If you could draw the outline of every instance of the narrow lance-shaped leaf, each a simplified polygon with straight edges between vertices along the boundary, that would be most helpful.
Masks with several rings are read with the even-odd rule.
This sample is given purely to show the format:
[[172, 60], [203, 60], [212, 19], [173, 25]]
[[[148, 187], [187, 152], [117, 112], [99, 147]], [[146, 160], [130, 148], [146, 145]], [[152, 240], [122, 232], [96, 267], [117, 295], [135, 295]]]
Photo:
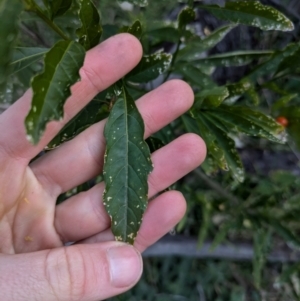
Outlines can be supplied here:
[[143, 215], [146, 209], [148, 200], [148, 176], [152, 169], [152, 165], [148, 146], [144, 140], [144, 125], [143, 120], [133, 100], [123, 86], [123, 91], [114, 105], [105, 127], [104, 134], [107, 144], [104, 162], [103, 174], [106, 186], [103, 196], [104, 205], [111, 219], [111, 223], [112, 231], [115, 236], [116, 240], [127, 242], [133, 244], [141, 224]]
[[81, 27], [76, 30], [76, 33], [79, 38], [79, 43], [83, 45], [86, 50], [88, 50], [92, 48], [98, 44], [100, 40], [102, 32], [102, 27], [100, 22], [101, 22], [99, 13], [97, 9], [91, 0], [80, 0], [79, 5], [80, 3], [79, 16], [81, 23]]
[[[199, 115], [198, 114], [197, 118], [201, 118], [201, 122], [206, 125], [211, 134], [214, 138], [214, 143], [223, 151], [224, 161], [225, 159], [227, 169], [231, 172], [233, 178], [239, 182], [244, 182], [244, 170], [243, 165], [238, 154], [237, 150], [236, 150], [234, 141], [228, 135], [225, 128], [223, 128], [221, 124], [219, 124], [217, 120], [211, 119], [206, 113]], [[215, 151], [212, 149], [208, 148], [209, 151]]]
[[191, 7], [186, 7], [179, 13], [178, 20], [178, 28], [180, 32], [184, 31], [186, 27], [190, 22], [194, 21], [195, 17], [196, 17], [196, 13], [195, 13], [194, 9], [190, 8]]
[[231, 24], [232, 25], [226, 25], [222, 27], [219, 28], [210, 34], [210, 35], [203, 39], [198, 38], [196, 41], [193, 41], [187, 44], [184, 48], [179, 51], [177, 56], [177, 60], [191, 60], [198, 59], [203, 52], [213, 47], [225, 38], [224, 37], [236, 26]]
[[15, 47], [14, 50], [13, 54], [13, 58], [10, 64], [11, 68], [11, 70], [10, 74], [14, 74], [24, 69], [34, 63], [43, 58], [43, 56], [50, 50], [47, 48], [42, 48], [36, 47], [38, 48], [32, 47]]
[[280, 64], [277, 69], [276, 74], [281, 73], [289, 74], [294, 73], [298, 73], [300, 68], [300, 50], [299, 48], [296, 52], [291, 55], [287, 56]]
[[168, 27], [164, 27], [151, 30], [147, 32], [146, 31], [146, 36], [153, 41], [153, 44], [165, 42], [178, 43], [179, 39], [180, 39], [180, 35], [177, 29], [176, 28], [167, 26]]
[[63, 143], [73, 138], [82, 132], [90, 126], [102, 120], [108, 116], [108, 106], [104, 105], [100, 101], [96, 100], [92, 100], [86, 107], [71, 120], [70, 120], [49, 144], [47, 145], [46, 150], [54, 149]]
[[262, 278], [262, 274], [264, 267], [266, 263], [266, 258], [268, 254], [271, 244], [271, 230], [267, 231], [263, 229], [258, 229], [254, 235], [254, 248], [253, 269], [253, 275], [255, 284], [258, 290], [259, 288], [260, 290], [261, 286]]
[[213, 14], [218, 18], [224, 20], [233, 22], [257, 27], [263, 30], [273, 30], [290, 31], [294, 29], [294, 26], [291, 20], [271, 6], [266, 6], [262, 4], [258, 1], [253, 1], [244, 0], [240, 1], [230, 2], [226, 1], [225, 7], [221, 7], [217, 5], [206, 5], [200, 6], [204, 9], [207, 10]]
[[166, 53], [160, 52], [147, 56], [144, 56], [141, 60], [139, 64], [126, 76], [126, 79], [132, 82], [142, 83], [147, 82], [153, 80], [163, 73], [169, 68], [172, 61], [172, 55]]
[[271, 217], [267, 216], [265, 219], [266, 223], [273, 227], [277, 234], [281, 236], [284, 240], [292, 246], [296, 248], [299, 248], [300, 246], [300, 241], [299, 237], [292, 232], [289, 228], [285, 226], [277, 220]]
[[133, 35], [137, 38], [140, 39], [142, 35], [143, 31], [141, 22], [138, 20], [137, 20], [130, 26], [125, 26], [121, 28], [120, 32], [127, 33], [129, 33]]
[[229, 170], [228, 164], [225, 157], [224, 152], [220, 146], [219, 146], [215, 136], [210, 129], [209, 124], [206, 123], [203, 119], [203, 114], [198, 114], [196, 117], [198, 129], [202, 138], [203, 138], [207, 146], [208, 152], [208, 153], [215, 161], [220, 168], [226, 171], [230, 171]]
[[209, 115], [223, 123], [227, 128], [227, 130], [233, 130], [236, 132], [242, 132], [248, 135], [252, 136], [265, 138], [271, 141], [278, 143], [284, 143], [285, 141], [284, 128], [279, 124], [272, 118], [258, 111], [255, 111], [247, 107], [222, 105], [215, 109], [216, 110], [206, 111]]
[[208, 232], [211, 226], [212, 212], [212, 208], [211, 204], [205, 195], [202, 195], [198, 194], [197, 197], [198, 201], [200, 201], [202, 206], [201, 205], [202, 212], [202, 216], [200, 229], [198, 235], [198, 240], [197, 245], [199, 249], [202, 247], [204, 242], [208, 235]]
[[225, 67], [238, 66], [242, 66], [246, 65], [250, 63], [254, 60], [258, 60], [267, 58], [274, 54], [274, 51], [268, 50], [270, 51], [238, 51], [221, 54], [214, 55], [204, 58], [202, 58], [195, 60], [195, 63], [202, 65], [209, 66], [220, 66]]
[[293, 55], [300, 47], [300, 43], [290, 43], [286, 48], [281, 51], [275, 51], [273, 55], [266, 61], [262, 63], [255, 68], [248, 74], [246, 78], [254, 82], [260, 77], [264, 75], [269, 75], [276, 71], [276, 70], [281, 62], [287, 57]]
[[272, 106], [272, 112], [275, 112], [280, 109], [285, 107], [290, 101], [299, 96], [297, 95], [299, 94], [290, 94], [286, 95], [277, 100]]
[[219, 86], [221, 87], [217, 87], [201, 91], [195, 95], [195, 108], [206, 107], [218, 107], [229, 95], [228, 89], [224, 86]]
[[252, 105], [253, 104], [254, 106], [258, 106], [260, 103], [260, 97], [256, 89], [252, 86], [251, 88], [246, 91], [246, 95]]
[[211, 88], [213, 88], [217, 86], [214, 82], [211, 77], [202, 72], [199, 68], [196, 67], [191, 64], [185, 64], [183, 65], [175, 68], [182, 74], [183, 74], [185, 79], [198, 87], [202, 89]]
[[10, 63], [12, 56], [12, 51], [14, 44], [16, 38], [18, 33], [17, 25], [18, 17], [22, 9], [22, 3], [18, 0], [2, 0], [0, 3], [0, 18], [1, 22], [0, 31], [0, 42], [1, 40], [0, 47], [0, 87], [6, 83], [7, 77], [11, 68]]
[[78, 43], [70, 41], [60, 41], [45, 55], [45, 64], [44, 71], [33, 79], [32, 84], [33, 95], [31, 109], [26, 118], [25, 122], [28, 138], [34, 144], [38, 143], [45, 129], [47, 123], [53, 120], [61, 120], [63, 117], [63, 106], [67, 98], [71, 95], [70, 86], [79, 80], [79, 70], [83, 65], [85, 54], [84, 48]]

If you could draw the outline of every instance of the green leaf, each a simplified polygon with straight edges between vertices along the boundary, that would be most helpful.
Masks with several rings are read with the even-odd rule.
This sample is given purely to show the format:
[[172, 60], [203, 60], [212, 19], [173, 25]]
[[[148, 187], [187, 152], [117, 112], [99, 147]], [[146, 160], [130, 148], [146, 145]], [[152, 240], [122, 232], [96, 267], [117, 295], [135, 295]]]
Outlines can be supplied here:
[[72, 0], [45, 0], [43, 1], [48, 9], [51, 15], [51, 19], [53, 19], [64, 14], [68, 11], [72, 4]]
[[189, 7], [185, 7], [179, 14], [178, 19], [178, 26], [179, 32], [183, 32], [188, 24], [195, 20], [196, 15], [195, 10]]
[[276, 74], [283, 73], [287, 74], [298, 73], [300, 69], [300, 49], [297, 50], [297, 51], [286, 57], [284, 59], [280, 64], [277, 69]]
[[155, 137], [150, 137], [146, 139], [146, 143], [148, 144], [151, 154], [152, 153], [165, 146], [165, 145], [162, 140], [159, 139]]
[[263, 229], [258, 229], [254, 234], [254, 248], [253, 269], [253, 276], [255, 285], [257, 289], [261, 288], [262, 277], [262, 273], [265, 266], [268, 253], [270, 249], [271, 243], [271, 231], [267, 231]]
[[5, 85], [8, 76], [12, 67], [10, 64], [12, 58], [13, 48], [18, 33], [18, 29], [17, 25], [18, 17], [22, 9], [22, 3], [18, 0], [2, 0], [0, 4], [0, 18], [1, 22], [0, 31], [0, 38], [1, 42], [0, 45], [0, 86]]
[[300, 246], [300, 241], [298, 237], [289, 229], [282, 224], [277, 220], [270, 217], [266, 217], [266, 222], [273, 227], [277, 234], [281, 236], [287, 243], [289, 243], [295, 247], [299, 248]]
[[252, 70], [246, 77], [249, 80], [256, 82], [259, 77], [266, 75], [270, 76], [274, 71], [275, 72], [281, 62], [287, 57], [288, 57], [293, 54], [299, 49], [300, 49], [300, 43], [290, 43], [286, 48], [281, 51], [275, 51], [273, 55], [266, 61], [262, 63]]
[[123, 86], [123, 92], [118, 98], [111, 112], [105, 127], [104, 134], [107, 144], [103, 173], [106, 186], [103, 197], [104, 201], [104, 205], [112, 221], [111, 227], [116, 240], [127, 242], [133, 244], [141, 224], [142, 218], [148, 202], [148, 185], [147, 180], [149, 174], [152, 170], [149, 147], [144, 140], [144, 124], [141, 116], [136, 107], [135, 103]]
[[60, 41], [45, 55], [45, 65], [44, 72], [36, 76], [32, 82], [33, 95], [31, 109], [26, 118], [25, 122], [28, 138], [34, 144], [38, 143], [45, 129], [47, 123], [53, 120], [61, 120], [63, 117], [63, 106], [67, 98], [71, 95], [70, 86], [79, 80], [79, 70], [83, 65], [85, 54], [84, 48], [78, 43], [70, 41]]
[[102, 120], [107, 117], [109, 113], [108, 111], [108, 107], [101, 102], [97, 100], [92, 100], [86, 107], [71, 120], [69, 121], [51, 142], [47, 145], [46, 150], [54, 149], [63, 143], [74, 138], [76, 136], [92, 125]]
[[295, 263], [295, 264], [285, 269], [282, 274], [281, 274], [279, 279], [280, 283], [284, 283], [288, 282], [293, 275], [299, 273], [300, 269], [300, 263]]
[[216, 87], [216, 85], [212, 79], [211, 78], [211, 77], [202, 72], [199, 68], [196, 67], [191, 64], [185, 64], [181, 66], [176, 66], [176, 71], [180, 72], [184, 77], [186, 80], [195, 85], [199, 88], [202, 89], [212, 88]]
[[141, 22], [138, 20], [137, 20], [130, 26], [125, 26], [121, 28], [120, 32], [123, 33], [128, 33], [133, 35], [137, 38], [140, 39], [142, 35], [143, 31]]
[[[144, 7], [148, 5], [148, 0], [128, 0], [126, 1], [132, 4], [135, 5], [142, 7]], [[119, 0], [119, 2], [124, 2], [121, 0]]]
[[277, 100], [272, 106], [272, 111], [274, 112], [280, 109], [285, 107], [290, 101], [298, 96], [298, 94], [288, 94], [290, 95], [286, 95]]
[[156, 29], [146, 32], [147, 37], [149, 37], [152, 41], [153, 39], [153, 44], [157, 44], [163, 42], [179, 43], [178, 42], [180, 38], [180, 35], [177, 29], [173, 27], [164, 27]]
[[181, 118], [185, 127], [188, 132], [198, 134], [199, 136], [200, 132], [197, 123], [196, 119], [191, 117], [189, 114], [185, 114], [181, 116]]
[[226, 1], [225, 7], [221, 7], [217, 5], [204, 5], [200, 7], [207, 10], [216, 16], [217, 18], [235, 23], [238, 23], [257, 27], [263, 30], [271, 30], [290, 31], [294, 29], [294, 26], [291, 20], [271, 6], [266, 6], [262, 4], [258, 1], [253, 1], [244, 0], [240, 1], [230, 2]]
[[[201, 107], [206, 107], [204, 108], [211, 107], [217, 107], [229, 96], [229, 92], [227, 88], [223, 86], [221, 87], [217, 87], [201, 91], [195, 95], [195, 106], [196, 108]], [[200, 102], [198, 101], [203, 100]], [[197, 105], [200, 104], [200, 106]]]
[[243, 95], [245, 93], [250, 89], [254, 86], [253, 85], [251, 81], [250, 81], [246, 78], [245, 78], [236, 83], [230, 84], [227, 85], [228, 92], [229, 90], [230, 97], [239, 96]]
[[196, 60], [195, 63], [202, 65], [211, 66], [231, 67], [234, 66], [242, 66], [246, 65], [250, 63], [254, 60], [264, 59], [270, 57], [273, 53], [274, 55], [274, 51], [236, 51], [234, 52], [230, 52], [222, 54], [213, 55], [206, 58], [201, 58]]
[[204, 140], [206, 144], [208, 150], [208, 154], [214, 159], [219, 167], [224, 170], [227, 171], [229, 170], [229, 167], [225, 157], [224, 152], [220, 146], [217, 140], [215, 135], [213, 133], [210, 128], [210, 123], [205, 120], [203, 116], [204, 114], [200, 114], [202, 113], [196, 115], [197, 124], [200, 135]]
[[[243, 165], [236, 149], [234, 141], [228, 135], [226, 129], [217, 121], [219, 120], [211, 119], [209, 115], [204, 113], [205, 114], [201, 114], [201, 122], [204, 123], [214, 138], [214, 141], [217, 146], [223, 153], [223, 160], [226, 161], [224, 170], [228, 170], [232, 173], [233, 178], [239, 182], [243, 182], [245, 178]], [[211, 148], [207, 148], [211, 152], [214, 158], [215, 158], [214, 154]], [[223, 166], [219, 164], [220, 168]], [[199, 118], [199, 116], [196, 117]]]
[[262, 113], [243, 106], [232, 106], [222, 105], [214, 110], [207, 111], [207, 114], [216, 120], [219, 120], [225, 127], [227, 131], [238, 132], [242, 132], [246, 134], [251, 136], [265, 138], [273, 142], [280, 143], [285, 143], [284, 128], [279, 124], [272, 118]]
[[10, 64], [11, 68], [11, 70], [10, 75], [18, 72], [24, 69], [34, 63], [40, 60], [49, 50], [48, 48], [30, 47], [15, 47], [14, 50], [13, 54], [13, 58]]
[[152, 54], [143, 57], [140, 62], [126, 77], [127, 80], [131, 82], [142, 83], [147, 82], [153, 80], [163, 73], [169, 68], [172, 61], [172, 56], [173, 55], [161, 52]]
[[217, 236], [215, 236], [210, 248], [211, 251], [214, 251], [218, 245], [219, 245], [225, 240], [227, 235], [230, 230], [236, 228], [237, 221], [235, 220], [229, 220], [222, 224], [216, 235]]
[[260, 103], [260, 98], [258, 93], [254, 86], [252, 86], [246, 91], [246, 95], [250, 101], [251, 104], [255, 106], [258, 106]]
[[211, 220], [212, 208], [211, 204], [205, 195], [201, 195], [199, 194], [198, 193], [197, 198], [201, 203], [202, 207], [201, 205], [202, 216], [200, 229], [198, 235], [197, 247], [200, 248], [202, 247], [205, 240], [208, 234], [208, 232], [211, 226]]
[[79, 43], [83, 45], [86, 50], [91, 49], [99, 43], [101, 37], [102, 31], [101, 21], [99, 13], [92, 1], [88, 0], [80, 0], [79, 5], [80, 3], [79, 16], [81, 23], [81, 27], [76, 30], [76, 33], [79, 39]]
[[188, 61], [197, 59], [200, 57], [201, 53], [210, 49], [216, 45], [221, 41], [222, 41], [227, 34], [236, 26], [234, 25], [226, 25], [224, 26], [219, 28], [212, 33], [204, 39], [200, 39], [200, 38], [187, 44], [184, 48], [179, 51], [177, 56], [177, 60], [186, 60]]

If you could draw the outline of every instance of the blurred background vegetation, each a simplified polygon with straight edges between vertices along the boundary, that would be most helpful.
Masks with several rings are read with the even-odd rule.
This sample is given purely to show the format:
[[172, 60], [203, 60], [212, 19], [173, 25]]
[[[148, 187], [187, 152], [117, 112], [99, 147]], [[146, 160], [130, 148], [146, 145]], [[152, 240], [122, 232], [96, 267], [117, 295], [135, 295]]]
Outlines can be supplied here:
[[[222, 171], [209, 161], [210, 156], [203, 166], [181, 180], [173, 187], [183, 192], [187, 200], [188, 208], [185, 218], [169, 235], [144, 254], [144, 273], [142, 279], [136, 287], [124, 295], [111, 299], [131, 301], [151, 300], [252, 301], [292, 301], [300, 300], [300, 176], [300, 126], [299, 70], [300, 4], [298, 0], [265, 0], [260, 3], [275, 7], [293, 21], [295, 28], [292, 32], [266, 31], [244, 25], [238, 25], [216, 44], [199, 53], [203, 60], [199, 69], [205, 75], [210, 77], [218, 87], [227, 87], [230, 93], [226, 103], [235, 103], [252, 108], [277, 119], [287, 130], [288, 138], [286, 144], [278, 144], [261, 138], [242, 135], [240, 131], [230, 134], [245, 169], [245, 181], [240, 183], [229, 173]], [[130, 26], [137, 18], [142, 22], [145, 35], [141, 39], [145, 53], [149, 54], [161, 49], [170, 53], [177, 52], [174, 37], [154, 30], [177, 26], [177, 16], [187, 4], [173, 0], [149, 0], [149, 6], [142, 8], [134, 6], [127, 2], [118, 3], [110, 0], [98, 0], [93, 2], [100, 8], [104, 31], [102, 40], [116, 33], [123, 26]], [[25, 12], [21, 14], [19, 46], [49, 48], [58, 38], [33, 14]], [[5, 109], [29, 87], [31, 77], [42, 69], [41, 60], [35, 60], [11, 75], [8, 87], [0, 96], [1, 108]], [[206, 10], [199, 8], [197, 4], [225, 4], [224, 0], [210, 1], [195, 1], [196, 18], [187, 27], [188, 32], [183, 43], [197, 36], [204, 39], [225, 24]], [[191, 114], [187, 114], [185, 122], [180, 118], [155, 136], [166, 143], [191, 128]], [[184, 72], [174, 64], [168, 78], [180, 77], [190, 82], [193, 86], [203, 111], [208, 109], [201, 103], [212, 104], [199, 91], [212, 88], [199, 86], [194, 79], [198, 77]], [[78, 21], [74, 17], [76, 3], [71, 11], [56, 20], [57, 24], [72, 36]], [[137, 97], [163, 82], [163, 76], [130, 92]], [[243, 80], [252, 76], [256, 79], [247, 88], [243, 90]], [[88, 188], [78, 187], [77, 192]], [[289, 53], [289, 47], [295, 47], [293, 51]], [[239, 51], [244, 51], [243, 55], [237, 55]]]

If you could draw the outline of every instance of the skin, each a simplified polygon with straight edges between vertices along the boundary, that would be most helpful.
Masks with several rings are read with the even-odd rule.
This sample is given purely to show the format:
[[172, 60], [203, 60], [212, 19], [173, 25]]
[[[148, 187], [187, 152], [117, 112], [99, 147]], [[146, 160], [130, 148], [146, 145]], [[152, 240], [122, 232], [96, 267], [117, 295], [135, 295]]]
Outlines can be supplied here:
[[[29, 110], [32, 94], [29, 90], [12, 106], [0, 116], [0, 245], [0, 300], [20, 301], [25, 300], [41, 300], [46, 301], [59, 300], [74, 301], [102, 300], [119, 294], [126, 291], [136, 284], [142, 273], [141, 252], [154, 243], [178, 223], [185, 213], [186, 203], [181, 193], [176, 191], [165, 192], [150, 202], [137, 238], [134, 247], [114, 241], [110, 228], [110, 221], [104, 209], [101, 198], [104, 187], [103, 182], [89, 190], [72, 197], [62, 204], [55, 206], [57, 197], [62, 193], [88, 180], [100, 173], [102, 169], [105, 146], [103, 135], [104, 121], [94, 125], [75, 138], [30, 164], [32, 160], [73, 116], [81, 110], [97, 93], [106, 88], [130, 71], [140, 60], [142, 53], [141, 45], [135, 38], [127, 34], [122, 34], [111, 38], [87, 53], [84, 65], [80, 72], [81, 80], [72, 87], [72, 96], [66, 101], [64, 121], [58, 122], [51, 122], [39, 144], [34, 146], [27, 141], [24, 126], [24, 120]], [[206, 148], [201, 138], [193, 134], [186, 134], [151, 155], [155, 167], [149, 178], [149, 197], [152, 197], [200, 165], [205, 158]], [[137, 104], [145, 122], [145, 138], [154, 133], [187, 111], [193, 104], [193, 92], [187, 84], [177, 79], [166, 83], [138, 100]], [[65, 242], [76, 241], [74, 245], [65, 247]]]

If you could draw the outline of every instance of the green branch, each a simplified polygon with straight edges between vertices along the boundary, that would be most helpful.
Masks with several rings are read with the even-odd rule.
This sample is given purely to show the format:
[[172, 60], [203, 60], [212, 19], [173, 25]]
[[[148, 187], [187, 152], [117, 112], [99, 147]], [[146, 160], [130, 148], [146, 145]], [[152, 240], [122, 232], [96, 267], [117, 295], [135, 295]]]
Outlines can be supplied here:
[[26, 10], [31, 11], [37, 14], [47, 25], [65, 40], [70, 40], [64, 33], [52, 20], [48, 18], [40, 7], [32, 0], [24, 0], [24, 1], [26, 5]]

